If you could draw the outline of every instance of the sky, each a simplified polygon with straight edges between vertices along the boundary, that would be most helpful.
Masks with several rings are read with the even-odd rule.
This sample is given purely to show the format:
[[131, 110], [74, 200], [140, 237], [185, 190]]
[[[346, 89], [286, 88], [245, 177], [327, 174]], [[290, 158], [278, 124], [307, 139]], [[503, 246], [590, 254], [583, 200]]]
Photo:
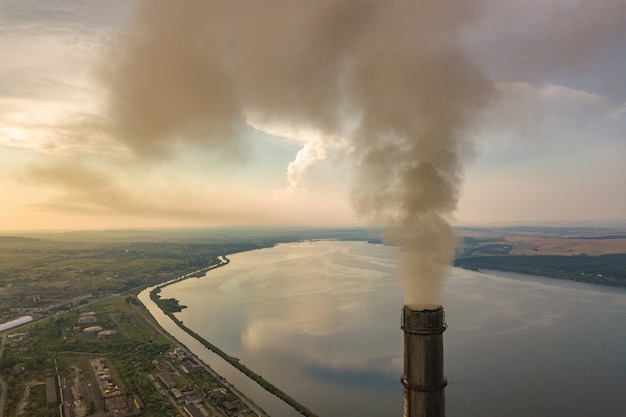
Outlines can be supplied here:
[[[396, 224], [434, 210], [453, 224], [482, 224], [530, 221], [626, 221], [626, 2], [622, 0], [461, 0], [445, 3], [365, 0], [290, 2], [282, 0], [250, 1], [80, 0], [0, 0], [0, 230], [282, 225], [287, 226], [352, 226], [393, 218]], [[435, 177], [428, 187], [421, 179]], [[417, 184], [418, 194], [405, 190]]]

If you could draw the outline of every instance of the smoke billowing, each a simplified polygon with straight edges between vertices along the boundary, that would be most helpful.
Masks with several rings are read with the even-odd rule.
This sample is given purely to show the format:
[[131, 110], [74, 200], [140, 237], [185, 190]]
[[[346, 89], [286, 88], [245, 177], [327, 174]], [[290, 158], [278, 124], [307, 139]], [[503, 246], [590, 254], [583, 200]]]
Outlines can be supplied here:
[[458, 35], [473, 11], [466, 5], [429, 1], [319, 0], [303, 2], [290, 0], [229, 1], [211, 0], [142, 0], [137, 13], [115, 45], [103, 74], [110, 100], [111, 132], [139, 155], [162, 156], [184, 143], [203, 143], [217, 150], [236, 152], [245, 148], [245, 130], [251, 128], [249, 122], [297, 126], [319, 132], [323, 136], [348, 138], [356, 169], [352, 199], [358, 213], [375, 223], [386, 226], [385, 240], [402, 246], [406, 257], [401, 273], [407, 277], [407, 305], [428, 306], [440, 304], [440, 282], [454, 254], [454, 235], [446, 220], [456, 207], [464, 157], [469, 148], [461, 134], [472, 113], [486, 102], [492, 87], [458, 47]]

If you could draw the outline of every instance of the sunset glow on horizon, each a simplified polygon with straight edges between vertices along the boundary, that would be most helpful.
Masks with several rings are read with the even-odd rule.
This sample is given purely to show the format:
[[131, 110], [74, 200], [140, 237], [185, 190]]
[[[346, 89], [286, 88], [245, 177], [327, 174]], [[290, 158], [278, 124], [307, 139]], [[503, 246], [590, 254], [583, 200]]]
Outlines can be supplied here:
[[[257, 226], [362, 226], [378, 222], [378, 217], [402, 219], [405, 213], [379, 205], [378, 197], [416, 208], [419, 216], [430, 216], [433, 209], [455, 225], [527, 221], [626, 221], [626, 96], [623, 1], [614, 0], [572, 2], [532, 1], [458, 0], [448, 7], [424, 5], [424, 17], [418, 16], [419, 5], [408, 2], [347, 1], [341, 6], [326, 0], [298, 6], [284, 0], [268, 0], [243, 7], [209, 9], [220, 2], [145, 0], [80, 1], [4, 0], [0, 5], [0, 184], [0, 231], [176, 227]], [[452, 188], [450, 199], [425, 186], [432, 160], [448, 169], [430, 183]], [[363, 171], [364, 162], [395, 155], [406, 160], [386, 163], [406, 170], [390, 176], [375, 164]], [[426, 190], [410, 196], [400, 189], [407, 171], [416, 175], [411, 181]], [[431, 142], [396, 141], [414, 132], [439, 138]], [[425, 209], [418, 200], [424, 196], [432, 201]], [[167, 33], [166, 20], [176, 29]]]

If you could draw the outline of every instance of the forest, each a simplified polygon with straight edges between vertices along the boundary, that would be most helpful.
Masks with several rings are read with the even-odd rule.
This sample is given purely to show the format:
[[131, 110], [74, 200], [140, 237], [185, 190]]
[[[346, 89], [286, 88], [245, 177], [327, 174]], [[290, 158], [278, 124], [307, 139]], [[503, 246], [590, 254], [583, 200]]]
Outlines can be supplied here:
[[497, 256], [484, 256], [464, 257], [455, 260], [455, 266], [474, 270], [496, 270], [565, 279], [582, 282], [605, 285], [626, 286], [626, 254], [608, 254], [597, 256], [559, 256], [553, 255], [509, 256], [505, 255]]

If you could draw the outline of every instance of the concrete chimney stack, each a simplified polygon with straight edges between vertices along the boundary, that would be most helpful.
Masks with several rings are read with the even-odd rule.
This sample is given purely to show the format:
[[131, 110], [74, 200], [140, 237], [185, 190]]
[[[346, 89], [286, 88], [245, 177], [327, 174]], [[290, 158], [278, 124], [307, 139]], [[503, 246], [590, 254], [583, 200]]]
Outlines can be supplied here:
[[402, 314], [402, 329], [404, 333], [404, 374], [402, 378], [402, 383], [404, 387], [404, 417], [445, 417], [445, 403], [444, 388], [448, 384], [443, 372], [444, 357], [443, 352], [443, 333], [446, 327], [443, 308], [416, 310], [405, 305]]

